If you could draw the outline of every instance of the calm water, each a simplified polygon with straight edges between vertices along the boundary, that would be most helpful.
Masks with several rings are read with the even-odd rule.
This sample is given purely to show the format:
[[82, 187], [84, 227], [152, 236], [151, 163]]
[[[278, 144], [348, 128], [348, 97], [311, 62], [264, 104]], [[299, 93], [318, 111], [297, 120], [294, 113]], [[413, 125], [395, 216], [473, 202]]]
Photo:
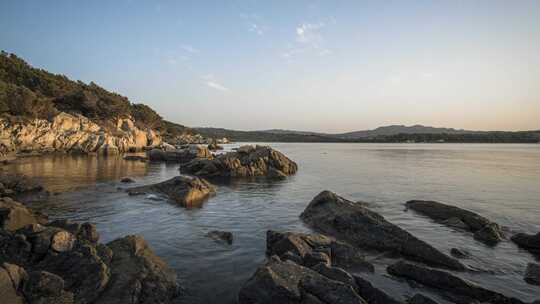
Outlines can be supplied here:
[[[60, 192], [44, 202], [34, 202], [31, 206], [44, 210], [52, 216], [96, 223], [104, 242], [129, 234], [142, 234], [158, 254], [177, 270], [181, 283], [186, 289], [185, 303], [234, 303], [240, 286], [265, 258], [265, 232], [269, 229], [297, 231], [309, 231], [297, 217], [314, 196], [327, 188], [349, 199], [370, 202], [372, 208], [391, 221], [446, 252], [453, 247], [468, 249], [473, 257], [465, 262], [481, 271], [462, 275], [489, 288], [529, 301], [540, 297], [540, 288], [525, 284], [522, 278], [527, 263], [535, 258], [507, 241], [491, 249], [474, 240], [471, 235], [449, 229], [412, 212], [404, 212], [404, 203], [411, 199], [426, 199], [442, 201], [473, 210], [502, 224], [511, 232], [522, 231], [530, 233], [540, 231], [540, 145], [396, 144], [269, 144], [297, 162], [300, 168], [298, 174], [284, 181], [272, 182], [237, 181], [227, 185], [220, 185], [217, 195], [209, 200], [200, 208], [186, 209], [166, 201], [156, 201], [142, 196], [131, 197], [117, 188], [127, 186], [118, 182], [124, 175], [134, 178], [139, 185], [162, 181], [178, 174], [178, 165], [169, 164], [132, 162], [113, 157], [101, 158], [93, 156], [50, 156], [23, 159], [5, 168], [39, 178], [51, 192]], [[374, 283], [398, 298], [413, 294], [415, 290], [384, 275], [384, 267], [391, 261], [377, 259], [377, 275], [371, 276]], [[218, 243], [204, 236], [213, 229], [232, 231], [235, 239], [232, 246]]]

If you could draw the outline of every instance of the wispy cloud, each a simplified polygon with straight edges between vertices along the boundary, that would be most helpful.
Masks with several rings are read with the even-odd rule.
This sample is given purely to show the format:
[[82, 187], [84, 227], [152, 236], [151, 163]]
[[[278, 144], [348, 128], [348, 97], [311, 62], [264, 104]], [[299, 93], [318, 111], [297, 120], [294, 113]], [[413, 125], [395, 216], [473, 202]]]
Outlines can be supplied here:
[[180, 48], [184, 51], [190, 54], [195, 54], [199, 53], [199, 50], [190, 45], [182, 45]]
[[256, 34], [260, 36], [263, 36], [266, 32], [268, 30], [268, 26], [264, 25], [264, 23], [262, 19], [259, 15], [255, 14], [240, 14], [240, 16], [244, 21], [246, 24], [248, 31]]
[[229, 92], [231, 90], [223, 85], [213, 81], [207, 81], [206, 84], [209, 87], [215, 89], [219, 91], [225, 92]]
[[225, 86], [217, 81], [216, 82], [215, 78], [213, 74], [207, 74], [202, 76], [201, 77], [201, 78], [206, 85], [207, 86], [213, 89], [223, 92], [228, 92], [231, 90]]
[[[302, 23], [295, 27], [295, 39], [294, 43], [289, 45], [285, 51], [281, 53], [282, 57], [287, 58], [291, 58], [297, 55], [307, 53], [314, 53], [321, 56], [325, 56], [332, 53], [331, 49], [326, 48], [324, 38], [321, 31], [326, 27], [327, 23], [322, 21], [317, 23]], [[336, 19], [331, 19], [329, 24], [334, 24]]]

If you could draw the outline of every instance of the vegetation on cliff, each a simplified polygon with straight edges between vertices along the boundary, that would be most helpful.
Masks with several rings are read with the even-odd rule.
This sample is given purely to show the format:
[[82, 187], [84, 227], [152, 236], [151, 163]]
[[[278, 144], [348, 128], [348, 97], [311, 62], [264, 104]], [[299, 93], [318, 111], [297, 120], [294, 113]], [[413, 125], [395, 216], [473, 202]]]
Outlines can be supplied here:
[[103, 126], [107, 126], [112, 121], [117, 118], [125, 118], [131, 116], [139, 128], [149, 128], [161, 131], [165, 135], [171, 137], [185, 133], [194, 134], [192, 130], [184, 126], [165, 121], [162, 117], [147, 105], [131, 103], [128, 98], [105, 89], [92, 82], [88, 84], [80, 81], [73, 81], [63, 75], [56, 75], [41, 69], [34, 68], [14, 54], [10, 54], [2, 51], [0, 55], [0, 115], [24, 118], [32, 118], [52, 119], [59, 111], [74, 114], [80, 114]]

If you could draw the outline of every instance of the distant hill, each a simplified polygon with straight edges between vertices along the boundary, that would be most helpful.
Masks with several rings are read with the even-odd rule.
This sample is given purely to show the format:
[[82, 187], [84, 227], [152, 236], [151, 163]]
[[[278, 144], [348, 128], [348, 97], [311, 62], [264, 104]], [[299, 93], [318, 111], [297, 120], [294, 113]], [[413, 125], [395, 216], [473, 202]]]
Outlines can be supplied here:
[[388, 126], [384, 126], [376, 128], [377, 129], [356, 131], [344, 133], [327, 133], [291, 130], [279, 129], [264, 130], [259, 132], [263, 132], [275, 134], [286, 134], [309, 135], [313, 135], [327, 137], [334, 137], [348, 140], [352, 140], [372, 138], [380, 136], [388, 136], [400, 134], [465, 134], [482, 133], [482, 131], [473, 131], [460, 129], [446, 128], [441, 128], [419, 125], [408, 126], [402, 125], [392, 125]]
[[266, 131], [242, 131], [219, 128], [194, 128], [195, 131], [205, 137], [216, 138], [221, 138], [225, 137], [234, 141], [243, 142], [347, 142], [347, 140], [341, 138], [329, 136], [325, 136], [313, 134], [281, 133], [277, 133]]
[[428, 126], [418, 125], [409, 126], [399, 125], [392, 125], [388, 126], [385, 126], [370, 130], [366, 130], [350, 132], [339, 134], [333, 135], [345, 139], [360, 139], [371, 138], [381, 136], [388, 136], [400, 134], [472, 134], [481, 133], [483, 132], [459, 129], [447, 128], [440, 128]]
[[413, 142], [424, 143], [422, 142], [440, 143], [444, 142], [453, 143], [536, 143], [540, 142], [540, 130], [536, 131], [521, 131], [517, 132], [495, 131], [476, 131], [448, 128], [440, 128], [418, 125], [409, 126], [397, 125], [391, 125], [377, 128], [372, 130], [367, 130], [335, 134], [329, 134], [305, 131], [300, 131], [277, 129], [258, 131], [243, 131], [231, 130], [220, 128], [195, 128], [196, 131], [206, 137], [212, 137], [219, 138], [226, 137], [234, 141], [245, 142], [379, 142], [386, 143]]

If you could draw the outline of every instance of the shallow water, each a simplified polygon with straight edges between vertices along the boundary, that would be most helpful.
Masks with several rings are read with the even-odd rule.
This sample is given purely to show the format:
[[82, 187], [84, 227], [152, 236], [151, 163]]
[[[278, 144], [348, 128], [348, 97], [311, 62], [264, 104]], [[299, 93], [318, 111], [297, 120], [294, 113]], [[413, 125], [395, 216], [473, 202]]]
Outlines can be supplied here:
[[[424, 144], [350, 144], [272, 143], [271, 146], [281, 151], [299, 164], [299, 173], [283, 181], [271, 182], [242, 180], [219, 186], [218, 194], [198, 208], [186, 209], [169, 202], [152, 200], [143, 196], [129, 196], [117, 187], [126, 188], [119, 180], [127, 175], [137, 181], [133, 186], [162, 181], [178, 174], [178, 165], [125, 161], [119, 157], [110, 157], [55, 155], [22, 159], [3, 168], [39, 178], [53, 195], [45, 202], [31, 202], [32, 206], [47, 212], [53, 218], [59, 217], [96, 223], [104, 242], [129, 234], [142, 234], [158, 254], [176, 270], [186, 294], [180, 302], [191, 303], [235, 303], [239, 287], [265, 258], [265, 234], [268, 229], [298, 231], [309, 231], [297, 217], [313, 197], [323, 190], [331, 190], [349, 199], [369, 202], [371, 207], [389, 220], [445, 252], [454, 246], [468, 250], [472, 255], [465, 263], [482, 271], [462, 275], [491, 289], [528, 301], [540, 298], [540, 288], [524, 283], [523, 278], [526, 264], [534, 260], [533, 256], [519, 249], [507, 240], [492, 249], [473, 239], [471, 234], [456, 231], [440, 225], [411, 211], [404, 212], [404, 203], [411, 199], [437, 200], [473, 210], [505, 226], [510, 234], [519, 231], [530, 233], [540, 231], [540, 145]], [[391, 260], [376, 259], [377, 273], [370, 276], [375, 285], [402, 299], [415, 293], [414, 288], [385, 276], [384, 268]], [[229, 246], [205, 237], [206, 232], [216, 229], [234, 232], [234, 243]]]

